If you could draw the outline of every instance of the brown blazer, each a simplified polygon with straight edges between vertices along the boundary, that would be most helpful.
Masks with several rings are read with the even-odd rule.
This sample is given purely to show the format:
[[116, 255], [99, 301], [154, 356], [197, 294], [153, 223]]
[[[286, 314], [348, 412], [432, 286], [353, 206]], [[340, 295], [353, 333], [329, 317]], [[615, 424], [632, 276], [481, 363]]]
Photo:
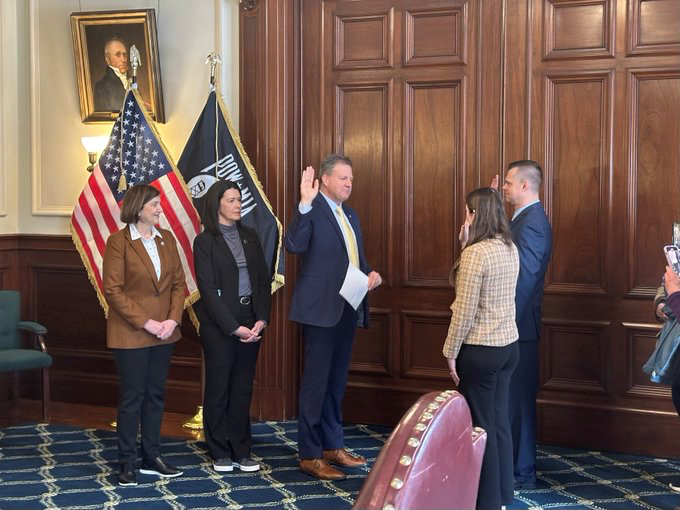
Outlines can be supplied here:
[[163, 239], [155, 237], [161, 263], [161, 275], [159, 280], [141, 239], [131, 240], [129, 227], [126, 227], [108, 237], [103, 263], [103, 280], [104, 294], [109, 306], [107, 325], [107, 344], [109, 348], [127, 349], [147, 347], [176, 342], [181, 336], [178, 326], [168, 340], [162, 341], [142, 328], [148, 319], [160, 321], [171, 319], [181, 324], [185, 293], [185, 276], [177, 249], [175, 239], [170, 231], [158, 229]]

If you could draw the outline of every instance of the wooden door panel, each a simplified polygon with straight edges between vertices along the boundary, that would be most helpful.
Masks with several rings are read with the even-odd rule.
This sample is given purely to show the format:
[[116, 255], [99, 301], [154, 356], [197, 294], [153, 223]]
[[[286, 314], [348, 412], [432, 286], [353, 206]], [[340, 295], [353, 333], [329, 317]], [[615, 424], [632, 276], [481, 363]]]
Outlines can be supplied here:
[[680, 3], [675, 0], [630, 0], [628, 4], [628, 46], [630, 55], [657, 55], [670, 54], [675, 55], [680, 54], [680, 32], [678, 28], [678, 21], [680, 17]]
[[543, 56], [547, 59], [582, 58], [589, 57], [613, 57], [614, 35], [613, 27], [615, 16], [614, 0], [543, 0], [544, 26]]
[[334, 26], [334, 41], [333, 39], [335, 69], [351, 69], [385, 67], [391, 67], [393, 62], [392, 41], [393, 9], [388, 7], [374, 10], [358, 12], [354, 10], [347, 11], [341, 7], [333, 12]]
[[630, 249], [630, 294], [651, 296], [659, 284], [665, 263], [661, 248], [672, 241], [672, 223], [680, 220], [680, 201], [678, 195], [680, 188], [680, 138], [680, 69], [672, 72], [633, 71], [630, 75], [631, 120], [629, 133], [630, 155], [630, 202], [633, 206], [632, 219], [629, 223]]
[[387, 309], [371, 308], [371, 321], [368, 329], [357, 329], [350, 366], [350, 372], [354, 374], [373, 377], [390, 375], [392, 371], [391, 354], [391, 338], [394, 333], [391, 329], [391, 312]]
[[405, 65], [424, 65], [465, 63], [467, 43], [466, 33], [467, 19], [467, 2], [455, 7], [434, 9], [410, 8], [405, 9], [405, 32], [404, 36], [405, 52]]
[[627, 351], [629, 363], [626, 364], [627, 370], [626, 382], [624, 391], [627, 396], [650, 398], [667, 402], [671, 394], [670, 386], [661, 385], [651, 382], [648, 375], [642, 371], [642, 367], [647, 361], [656, 344], [658, 334], [661, 327], [660, 325], [653, 325], [630, 323], [623, 323], [625, 330]]
[[549, 389], [583, 393], [607, 393], [607, 337], [610, 324], [602, 321], [566, 320], [545, 320], [542, 338], [544, 348], [541, 390]]
[[389, 173], [390, 175], [389, 154], [391, 149], [389, 141], [392, 128], [391, 99], [392, 85], [390, 81], [379, 83], [344, 83], [336, 85], [335, 112], [335, 151], [351, 156], [353, 164], [354, 176], [356, 184], [352, 189], [351, 204], [359, 214], [365, 241], [366, 255], [373, 269], [382, 274], [388, 286], [392, 279], [389, 274], [387, 257], [389, 237], [388, 209], [390, 201]]
[[406, 271], [405, 284], [416, 286], [438, 286], [449, 287], [448, 275], [453, 264], [457, 234], [454, 230], [456, 212], [464, 208], [464, 198], [460, 198], [461, 146], [460, 134], [461, 104], [461, 82], [444, 83], [406, 83], [405, 138], [404, 144], [406, 184], [404, 195], [407, 216], [405, 237], [406, 241]]
[[547, 120], [545, 132], [546, 159], [545, 170], [549, 178], [551, 220], [554, 232], [553, 251], [547, 285], [550, 292], [568, 292], [599, 294], [607, 294], [606, 257], [609, 235], [607, 217], [610, 208], [609, 183], [609, 152], [612, 129], [610, 110], [612, 90], [610, 72], [589, 73], [583, 74], [551, 74], [546, 77], [545, 107]]
[[443, 340], [446, 336], [450, 320], [450, 312], [435, 312], [411, 310], [401, 310], [403, 342], [403, 354], [401, 368], [401, 376], [408, 378], [432, 378], [444, 382], [450, 382], [449, 371], [445, 360], [442, 355]]

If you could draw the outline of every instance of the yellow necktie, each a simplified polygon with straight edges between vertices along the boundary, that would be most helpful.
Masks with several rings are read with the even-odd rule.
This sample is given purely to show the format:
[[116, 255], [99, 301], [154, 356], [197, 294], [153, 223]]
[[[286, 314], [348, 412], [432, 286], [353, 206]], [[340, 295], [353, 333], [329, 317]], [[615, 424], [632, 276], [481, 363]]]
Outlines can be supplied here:
[[348, 253], [350, 261], [355, 267], [359, 268], [359, 260], [357, 243], [352, 230], [349, 224], [346, 219], [343, 211], [341, 206], [337, 206], [336, 211], [340, 218], [341, 223], [345, 234], [346, 239], [348, 243]]

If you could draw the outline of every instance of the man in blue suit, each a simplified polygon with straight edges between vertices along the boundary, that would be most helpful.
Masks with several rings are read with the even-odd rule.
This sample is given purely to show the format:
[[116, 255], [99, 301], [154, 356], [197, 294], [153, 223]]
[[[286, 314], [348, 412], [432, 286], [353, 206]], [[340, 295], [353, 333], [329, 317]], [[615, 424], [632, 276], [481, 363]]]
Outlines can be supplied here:
[[339, 293], [350, 263], [368, 275], [367, 287], [369, 291], [382, 284], [381, 275], [371, 270], [366, 260], [358, 217], [355, 212], [344, 204], [351, 194], [353, 177], [350, 158], [333, 153], [325, 158], [320, 169], [319, 179], [315, 179], [315, 170], [310, 165], [303, 173], [300, 188], [300, 204], [289, 225], [285, 237], [285, 245], [288, 251], [299, 255], [301, 264], [293, 295], [289, 319], [301, 323], [304, 342], [303, 374], [299, 395], [298, 430], [298, 445], [301, 470], [321, 479], [332, 480], [343, 479], [347, 475], [329, 464], [351, 467], [364, 465], [366, 460], [345, 450], [342, 423], [342, 405], [356, 326], [369, 327], [369, 310], [366, 297], [356, 311]]
[[544, 278], [551, 255], [552, 233], [548, 219], [539, 200], [539, 193], [542, 182], [542, 169], [535, 161], [522, 160], [510, 163], [502, 189], [506, 200], [515, 208], [510, 225], [512, 238], [519, 251], [520, 269], [516, 290], [516, 322], [519, 333], [520, 360], [511, 379], [510, 390], [510, 406], [509, 410], [513, 440], [515, 485], [519, 488], [530, 488], [536, 485], [536, 400], [538, 385], [539, 352], [538, 343], [541, 327], [541, 304], [543, 296]]

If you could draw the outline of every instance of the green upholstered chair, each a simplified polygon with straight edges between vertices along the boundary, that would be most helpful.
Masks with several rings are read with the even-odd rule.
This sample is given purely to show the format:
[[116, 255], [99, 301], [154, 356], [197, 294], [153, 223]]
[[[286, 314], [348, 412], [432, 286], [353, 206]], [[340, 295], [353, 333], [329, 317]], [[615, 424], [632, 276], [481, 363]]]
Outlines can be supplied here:
[[[28, 369], [42, 369], [43, 397], [43, 418], [45, 422], [49, 421], [50, 409], [49, 367], [52, 363], [52, 358], [47, 352], [44, 338], [47, 332], [46, 328], [38, 323], [27, 321], [20, 321], [20, 292], [11, 290], [2, 290], [0, 294], [0, 372], [18, 371]], [[27, 331], [33, 333], [34, 344], [35, 348], [23, 348], [21, 331]], [[19, 391], [15, 387], [15, 394]]]

